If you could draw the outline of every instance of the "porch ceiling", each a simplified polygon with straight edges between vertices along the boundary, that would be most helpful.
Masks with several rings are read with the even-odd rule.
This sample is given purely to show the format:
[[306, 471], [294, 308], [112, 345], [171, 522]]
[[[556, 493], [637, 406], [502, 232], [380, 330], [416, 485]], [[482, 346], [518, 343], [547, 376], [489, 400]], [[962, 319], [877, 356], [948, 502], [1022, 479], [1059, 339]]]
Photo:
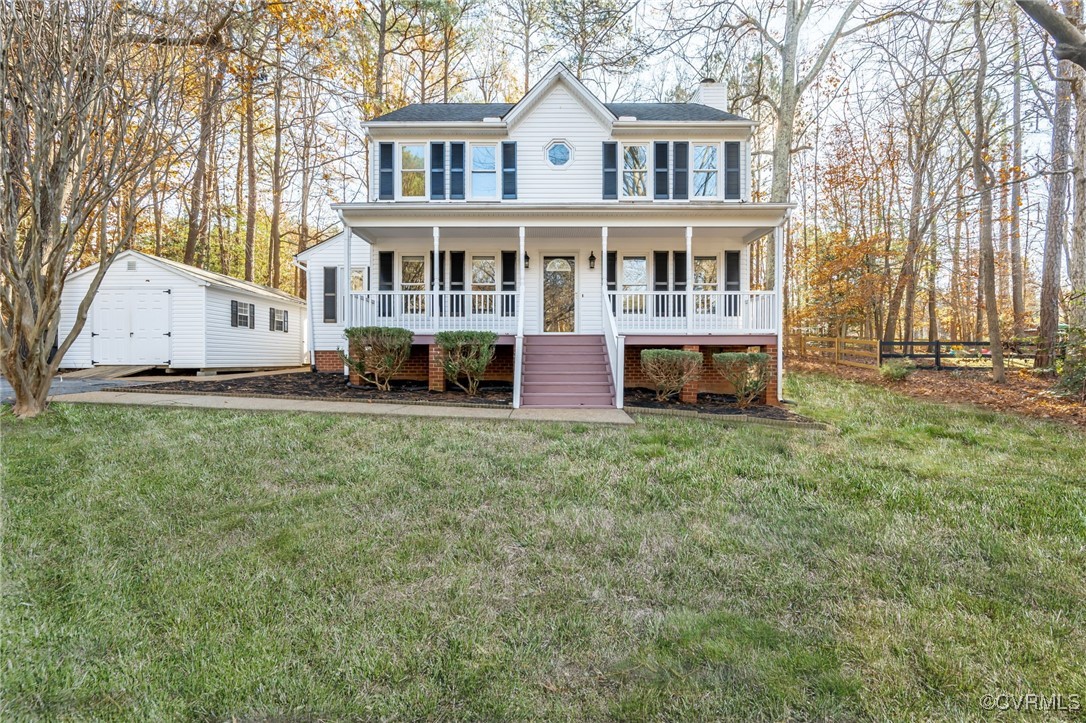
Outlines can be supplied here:
[[789, 204], [731, 203], [684, 203], [654, 202], [629, 204], [546, 204], [504, 203], [500, 204], [394, 203], [340, 204], [334, 206], [347, 226], [357, 235], [374, 243], [432, 241], [432, 228], [438, 226], [442, 240], [517, 240], [520, 226], [525, 227], [527, 240], [563, 239], [599, 240], [601, 227], [608, 226], [610, 243], [648, 239], [656, 240], [676, 234], [681, 242], [685, 240], [685, 227], [692, 226], [695, 240], [726, 240], [750, 242], [770, 233], [784, 222], [793, 206]]
[[[505, 246], [519, 244], [519, 226], [484, 226], [469, 228], [455, 227], [439, 227], [439, 243], [443, 246], [460, 243], [487, 242]], [[685, 244], [685, 226], [665, 227], [608, 227], [608, 244], [613, 249], [619, 249], [625, 244], [667, 243], [678, 246]], [[580, 246], [601, 246], [601, 227], [534, 226], [525, 228], [526, 243], [533, 246], [549, 242], [575, 242]], [[413, 245], [432, 246], [433, 238], [432, 227], [374, 227], [352, 227], [352, 231], [361, 238], [376, 244]], [[749, 243], [772, 233], [774, 227], [710, 227], [694, 226], [692, 236], [693, 244]]]

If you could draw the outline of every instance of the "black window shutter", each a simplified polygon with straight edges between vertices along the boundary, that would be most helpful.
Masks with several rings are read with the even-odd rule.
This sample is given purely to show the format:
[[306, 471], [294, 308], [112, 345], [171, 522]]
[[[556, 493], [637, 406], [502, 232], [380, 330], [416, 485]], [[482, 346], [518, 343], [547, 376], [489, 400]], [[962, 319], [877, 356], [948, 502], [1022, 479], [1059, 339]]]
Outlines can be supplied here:
[[[608, 251], [606, 260], [607, 270], [607, 289], [612, 292], [617, 290], [617, 251]], [[612, 297], [611, 303], [612, 309], [612, 313], [615, 313], [616, 306], [615, 297]]]
[[[516, 291], [517, 257], [519, 252], [513, 251], [501, 251], [501, 290], [504, 292], [512, 292]], [[503, 297], [502, 310], [502, 316], [515, 316], [516, 312], [515, 297]]]
[[431, 191], [430, 198], [433, 200], [445, 200], [445, 144], [442, 142], [432, 142], [430, 145], [430, 161]]
[[[669, 252], [665, 251], [653, 251], [653, 291], [660, 292], [664, 292], [668, 291], [668, 270]], [[668, 297], [665, 295], [656, 297], [655, 312], [657, 316], [668, 316]]]
[[283, 314], [283, 331], [286, 332], [288, 331], [288, 311], [284, 309]]
[[502, 199], [517, 199], [517, 163], [516, 142], [502, 142]]
[[[378, 291], [392, 291], [394, 287], [394, 253], [390, 251], [378, 251]], [[380, 316], [389, 316], [392, 312], [392, 298], [384, 295], [380, 300], [378, 312]]]
[[324, 282], [323, 313], [324, 323], [336, 323], [337, 319], [337, 281], [338, 271], [337, 267], [324, 267]]
[[669, 198], [668, 187], [669, 163], [669, 151], [667, 142], [654, 142], [654, 168], [655, 172], [654, 189], [654, 198], [658, 200]]
[[[741, 287], [740, 272], [740, 251], [725, 251], [724, 291], [731, 292], [739, 292]], [[737, 316], [739, 312], [739, 296], [727, 296], [725, 300], [725, 314], [729, 316]]]
[[381, 142], [379, 145], [379, 200], [390, 200], [394, 199], [394, 144], [390, 142]]
[[[450, 291], [456, 291], [463, 292], [465, 289], [465, 271], [466, 255], [464, 251], [452, 251], [449, 253], [450, 273]], [[453, 296], [450, 300], [450, 316], [463, 316], [465, 305], [463, 296]]]
[[725, 199], [740, 199], [741, 195], [740, 172], [740, 146], [739, 142], [726, 142], [725, 145]]
[[[677, 292], [684, 292], [687, 287], [687, 255], [685, 251], [675, 251], [673, 254], [673, 290]], [[686, 300], [685, 296], [676, 296], [673, 300], [673, 307], [676, 311], [676, 315], [682, 317], [686, 317]]]
[[603, 199], [617, 199], [618, 170], [617, 169], [617, 142], [603, 142]]
[[688, 199], [689, 195], [689, 142], [676, 142], [673, 149], [674, 157], [673, 184], [673, 198], [683, 200]]
[[238, 302], [235, 300], [231, 300], [231, 327], [238, 327]]
[[463, 200], [465, 197], [465, 144], [462, 142], [454, 142], [449, 144], [450, 168], [450, 199], [457, 200]]
[[275, 308], [269, 308], [269, 331], [275, 331]]
[[255, 329], [255, 305], [249, 303], [249, 329]]

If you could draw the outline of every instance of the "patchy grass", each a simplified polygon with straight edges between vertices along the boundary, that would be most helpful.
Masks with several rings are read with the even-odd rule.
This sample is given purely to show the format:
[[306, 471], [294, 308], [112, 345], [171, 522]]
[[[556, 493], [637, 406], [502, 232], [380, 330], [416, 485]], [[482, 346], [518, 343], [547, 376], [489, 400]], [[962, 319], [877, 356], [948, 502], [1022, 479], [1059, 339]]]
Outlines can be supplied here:
[[1001, 693], [1086, 694], [1086, 436], [1071, 427], [918, 402], [894, 392], [807, 374], [788, 382], [801, 413], [838, 426], [840, 434], [646, 417], [634, 428], [58, 405], [45, 417], [25, 424], [3, 417], [3, 719], [531, 719], [984, 719], [981, 696]]

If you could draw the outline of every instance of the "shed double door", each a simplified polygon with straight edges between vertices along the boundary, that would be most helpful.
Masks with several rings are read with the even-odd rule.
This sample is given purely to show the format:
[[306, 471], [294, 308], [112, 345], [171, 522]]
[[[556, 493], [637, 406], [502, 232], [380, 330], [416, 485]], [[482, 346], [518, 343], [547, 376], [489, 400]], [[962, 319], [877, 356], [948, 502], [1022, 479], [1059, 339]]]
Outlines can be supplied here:
[[93, 307], [92, 361], [95, 365], [166, 364], [170, 361], [170, 295], [167, 289], [136, 289], [132, 290], [100, 290], [96, 296]]

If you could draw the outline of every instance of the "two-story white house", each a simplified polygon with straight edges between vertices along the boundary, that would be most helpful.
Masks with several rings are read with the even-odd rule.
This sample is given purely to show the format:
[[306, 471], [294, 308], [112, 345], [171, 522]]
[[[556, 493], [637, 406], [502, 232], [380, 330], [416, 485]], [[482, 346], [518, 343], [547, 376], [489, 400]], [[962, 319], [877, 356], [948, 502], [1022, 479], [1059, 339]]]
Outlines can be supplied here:
[[404, 327], [414, 331], [416, 348], [404, 374], [443, 389], [439, 350], [433, 346], [434, 333], [443, 330], [490, 330], [499, 334], [499, 350], [488, 376], [514, 382], [514, 406], [622, 406], [623, 386], [645, 386], [639, 350], [649, 347], [689, 348], [706, 352], [707, 364], [698, 388], [684, 390], [684, 398], [720, 387], [708, 355], [717, 351], [757, 347], [771, 353], [778, 368], [767, 397], [773, 404], [779, 397], [782, 262], [768, 291], [751, 289], [750, 245], [769, 236], [777, 259], [782, 259], [782, 227], [792, 206], [751, 201], [749, 144], [755, 124], [727, 112], [725, 86], [705, 80], [692, 103], [603, 103], [559, 64], [515, 104], [414, 104], [366, 122], [372, 181], [367, 202], [334, 205], [349, 233], [300, 254], [297, 260], [307, 267], [315, 365], [318, 371], [341, 371], [344, 327], [379, 325]]

